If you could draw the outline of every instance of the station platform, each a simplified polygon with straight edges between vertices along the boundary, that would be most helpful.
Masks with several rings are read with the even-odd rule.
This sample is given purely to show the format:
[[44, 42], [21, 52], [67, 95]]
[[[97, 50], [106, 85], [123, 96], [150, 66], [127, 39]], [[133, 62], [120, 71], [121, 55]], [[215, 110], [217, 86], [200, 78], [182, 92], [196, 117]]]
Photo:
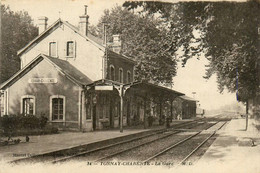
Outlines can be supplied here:
[[106, 140], [138, 133], [151, 130], [152, 129], [125, 129], [122, 134], [119, 130], [114, 130], [98, 131], [82, 133], [83, 132], [62, 132], [58, 134], [44, 135], [34, 136], [30, 136], [30, 140], [29, 143], [25, 143], [25, 137], [16, 137], [22, 140], [20, 144], [15, 145], [1, 146], [0, 149], [0, 154], [1, 162], [8, 162], [16, 160], [24, 157], [28, 157], [32, 155], [37, 155], [52, 152], [59, 150], [75, 147], [81, 145], [86, 145], [88, 144]]
[[239, 119], [233, 119], [225, 126], [216, 133], [220, 134], [199, 161], [191, 168], [192, 172], [196, 172], [225, 173], [243, 173], [247, 172], [254, 173], [260, 173], [260, 133], [255, 126], [258, 123], [253, 119], [249, 119], [248, 124], [248, 128], [245, 132], [246, 120], [241, 118]]
[[[115, 138], [126, 137], [140, 133], [144, 132], [145, 133], [149, 131], [154, 130], [164, 129], [166, 125], [162, 126], [157, 125], [146, 129], [142, 126], [132, 127], [125, 127], [122, 134], [118, 129], [106, 130], [101, 130], [90, 132], [61, 132], [58, 134], [32, 136], [30, 136], [30, 141], [26, 144], [24, 136], [20, 137], [14, 137], [14, 139], [21, 139], [21, 143], [14, 145], [0, 146], [0, 163], [6, 163], [27, 157], [53, 152], [61, 150], [64, 150], [75, 147], [83, 146], [95, 143], [103, 142], [107, 140], [114, 140]], [[176, 120], [171, 123], [171, 127], [172, 126], [183, 123], [185, 121]]]

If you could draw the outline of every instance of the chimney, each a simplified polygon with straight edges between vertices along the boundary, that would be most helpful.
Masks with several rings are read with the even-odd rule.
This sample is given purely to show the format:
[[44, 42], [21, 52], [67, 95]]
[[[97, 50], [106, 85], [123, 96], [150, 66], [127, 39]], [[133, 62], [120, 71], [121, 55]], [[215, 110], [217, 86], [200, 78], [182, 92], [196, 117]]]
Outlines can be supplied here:
[[120, 54], [121, 52], [121, 47], [122, 45], [121, 44], [120, 35], [113, 35], [113, 39], [112, 50], [115, 52]]
[[87, 7], [89, 6], [85, 5], [84, 4], [85, 8], [85, 12], [84, 15], [80, 16], [79, 15], [80, 20], [79, 25], [79, 31], [83, 34], [87, 36], [88, 28], [88, 20], [89, 16], [87, 14]]
[[39, 33], [38, 32], [39, 36], [43, 31], [45, 31], [47, 27], [47, 24], [48, 18], [44, 16], [40, 17], [38, 17], [38, 21]]

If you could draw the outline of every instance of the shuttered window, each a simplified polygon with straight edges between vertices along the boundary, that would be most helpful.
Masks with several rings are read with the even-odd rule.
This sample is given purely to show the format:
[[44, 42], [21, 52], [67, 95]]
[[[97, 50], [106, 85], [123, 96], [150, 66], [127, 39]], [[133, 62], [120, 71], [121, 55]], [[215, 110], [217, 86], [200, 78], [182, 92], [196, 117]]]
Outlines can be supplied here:
[[74, 52], [75, 48], [74, 47], [75, 45], [73, 41], [68, 41], [66, 47], [66, 56], [70, 57], [74, 57]]
[[123, 83], [123, 69], [121, 67], [119, 70], [119, 82], [122, 83]]
[[56, 57], [57, 57], [57, 43], [55, 42], [50, 42], [49, 45], [49, 56]]
[[115, 71], [114, 66], [111, 65], [110, 68], [110, 79], [114, 81], [115, 79]]
[[127, 73], [127, 83], [130, 83], [131, 81], [131, 74], [129, 70]]
[[22, 96], [21, 101], [21, 113], [25, 115], [35, 115], [35, 96], [29, 95], [25, 95], [27, 96]]

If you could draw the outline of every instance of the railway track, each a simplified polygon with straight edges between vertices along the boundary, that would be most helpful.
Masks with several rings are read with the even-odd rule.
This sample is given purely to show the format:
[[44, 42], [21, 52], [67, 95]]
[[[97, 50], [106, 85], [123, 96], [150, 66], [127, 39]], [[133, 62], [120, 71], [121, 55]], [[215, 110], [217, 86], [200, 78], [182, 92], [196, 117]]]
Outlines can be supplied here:
[[95, 152], [100, 150], [112, 147], [120, 146], [120, 145], [144, 138], [147, 138], [154, 135], [181, 128], [188, 126], [191, 128], [198, 125], [198, 122], [202, 121], [201, 119], [197, 119], [197, 120], [190, 121], [178, 124], [175, 125], [170, 128], [166, 129], [153, 130], [143, 135], [139, 135], [136, 137], [131, 137], [130, 139], [117, 142], [112, 142], [100, 146], [94, 147], [90, 147], [87, 145], [88, 146], [70, 148], [64, 151], [59, 152], [59, 151], [51, 153], [47, 153], [39, 155], [35, 155], [31, 157], [23, 158], [12, 161], [9, 163], [15, 163], [34, 162], [32, 163], [42, 162], [53, 163], [60, 162], [89, 153]]
[[[181, 133], [185, 133], [183, 129], [179, 131], [168, 131], [161, 134], [153, 137], [149, 139], [143, 139], [145, 138], [138, 140], [129, 142], [116, 148], [116, 151], [113, 147], [113, 146], [105, 148], [102, 149], [104, 150], [90, 152], [82, 153], [79, 155], [68, 158], [66, 158], [66, 160], [70, 159], [74, 160], [87, 161], [100, 162], [108, 160], [112, 160], [122, 156], [126, 153], [133, 152], [140, 150], [142, 150], [143, 147], [147, 147], [149, 144], [153, 149], [155, 144], [155, 143], [159, 143], [162, 141], [171, 141], [170, 139], [174, 138], [178, 139], [183, 137], [181, 136], [174, 136], [177, 134]], [[199, 130], [211, 127], [218, 122], [211, 124], [209, 123], [205, 123], [205, 121], [201, 122], [197, 122], [196, 125], [189, 126], [186, 130], [190, 129], [188, 128], [193, 128], [194, 131]], [[55, 161], [53, 162], [55, 163], [63, 161], [64, 161], [64, 159], [60, 159]], [[134, 158], [138, 160], [141, 158], [138, 159], [136, 154], [131, 154], [129, 155], [133, 155], [137, 158]], [[117, 160], [121, 160], [120, 158]]]
[[[14, 161], [14, 163], [25, 162], [33, 162], [58, 163], [78, 160], [82, 161], [86, 161], [101, 162], [107, 160], [112, 160], [117, 158], [121, 158], [128, 153], [134, 152], [139, 150], [148, 146], [152, 149], [163, 151], [161, 147], [156, 147], [156, 143], [158, 145], [162, 142], [166, 142], [172, 141], [172, 139], [178, 140], [182, 140], [183, 136], [193, 136], [189, 138], [199, 135], [203, 130], [208, 129], [217, 124], [220, 121], [215, 121], [211, 119], [205, 120], [204, 118], [199, 120], [183, 123], [167, 129], [156, 130], [149, 134], [144, 135], [121, 141], [98, 147], [92, 149], [86, 148], [82, 148], [78, 150], [74, 150], [72, 154], [70, 153], [53, 156], [49, 155], [43, 155]], [[146, 160], [142, 157], [138, 158], [136, 155], [136, 159], [140, 161], [148, 161], [146, 158]], [[150, 152], [154, 154], [154, 151]], [[146, 156], [145, 154], [142, 156]], [[184, 135], [177, 135], [182, 134]]]
[[[186, 164], [187, 160], [197, 151], [209, 140], [215, 135], [216, 131], [222, 128], [226, 123], [227, 122], [222, 122], [222, 124], [215, 130], [207, 132], [203, 131], [198, 132], [180, 141], [157, 153], [143, 161], [144, 162], [165, 162], [170, 161], [173, 165], [177, 165], [177, 166]], [[190, 163], [192, 162], [187, 162]]]
[[[142, 146], [147, 144], [152, 143], [161, 139], [164, 139], [173, 135], [176, 134], [180, 133], [181, 131], [176, 128], [187, 127], [189, 127], [186, 129], [197, 127], [195, 126], [199, 126], [203, 123], [199, 123], [202, 121], [193, 121], [191, 122], [184, 123], [169, 129], [160, 130], [155, 133], [135, 138], [128, 140], [122, 141], [111, 145], [105, 146], [95, 149], [78, 153], [77, 154], [66, 157], [53, 160], [51, 163], [55, 163], [62, 162], [73, 159], [80, 160], [84, 160], [88, 161], [90, 160], [96, 162], [109, 158], [128, 151]], [[114, 151], [116, 146], [116, 152]]]
[[[144, 162], [148, 162], [153, 159], [166, 152], [172, 148], [175, 147], [189, 139], [194, 137], [201, 133], [204, 130], [209, 128], [218, 123], [219, 122], [215, 122], [215, 123], [200, 126], [196, 126], [200, 128], [192, 132], [187, 131], [189, 132], [182, 131], [177, 134], [182, 133], [179, 135], [169, 136], [169, 137], [156, 140], [153, 141], [139, 146], [136, 146], [132, 148], [128, 148], [121, 151], [119, 151], [103, 157], [99, 159], [95, 160], [95, 162], [105, 161], [112, 160], [132, 160]], [[157, 154], [152, 154], [152, 153], [156, 153]]]

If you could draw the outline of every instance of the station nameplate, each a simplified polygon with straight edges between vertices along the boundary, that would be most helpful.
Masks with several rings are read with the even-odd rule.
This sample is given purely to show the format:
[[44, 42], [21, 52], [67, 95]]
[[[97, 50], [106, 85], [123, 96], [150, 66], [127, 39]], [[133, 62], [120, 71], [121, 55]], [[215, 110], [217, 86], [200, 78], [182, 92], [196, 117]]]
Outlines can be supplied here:
[[112, 91], [113, 90], [113, 86], [95, 86], [95, 90], [105, 90]]
[[27, 81], [30, 83], [57, 83], [57, 78], [31, 78]]

